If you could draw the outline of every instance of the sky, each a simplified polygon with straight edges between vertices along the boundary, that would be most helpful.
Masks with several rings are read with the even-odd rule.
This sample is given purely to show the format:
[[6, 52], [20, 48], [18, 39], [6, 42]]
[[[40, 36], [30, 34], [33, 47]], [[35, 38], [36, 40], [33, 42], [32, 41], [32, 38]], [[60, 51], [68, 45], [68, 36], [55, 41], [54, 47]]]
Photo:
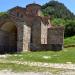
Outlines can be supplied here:
[[[50, 1], [51, 0], [0, 0], [0, 12], [2, 12], [7, 11], [7, 10], [12, 8], [16, 6], [26, 7], [26, 5], [32, 3], [36, 3], [42, 5]], [[62, 3], [64, 3], [64, 4], [69, 10], [75, 14], [75, 0], [56, 0]]]

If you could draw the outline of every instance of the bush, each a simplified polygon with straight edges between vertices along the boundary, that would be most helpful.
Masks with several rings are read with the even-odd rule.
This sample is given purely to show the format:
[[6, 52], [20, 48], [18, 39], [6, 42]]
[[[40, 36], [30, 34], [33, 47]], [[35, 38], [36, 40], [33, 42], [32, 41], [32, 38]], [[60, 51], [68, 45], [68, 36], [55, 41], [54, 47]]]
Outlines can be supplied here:
[[9, 16], [7, 12], [0, 12], [0, 20], [3, 20], [8, 18]]
[[53, 18], [51, 21], [52, 25], [58, 26], [63, 25], [64, 27], [65, 23], [65, 20], [60, 18]]
[[66, 23], [65, 28], [65, 37], [70, 37], [74, 35], [75, 35], [75, 19], [74, 21], [70, 21]]

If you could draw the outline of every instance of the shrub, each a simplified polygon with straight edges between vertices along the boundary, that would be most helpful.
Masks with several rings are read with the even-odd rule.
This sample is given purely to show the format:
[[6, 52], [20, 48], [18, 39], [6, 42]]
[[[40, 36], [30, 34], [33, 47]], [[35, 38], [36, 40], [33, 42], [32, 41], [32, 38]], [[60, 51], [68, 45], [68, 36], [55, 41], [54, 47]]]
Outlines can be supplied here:
[[65, 25], [65, 20], [60, 18], [53, 18], [51, 21], [52, 25], [58, 26], [63, 25]]
[[74, 35], [75, 35], [75, 19], [74, 21], [70, 21], [66, 23], [65, 28], [65, 37], [70, 37]]

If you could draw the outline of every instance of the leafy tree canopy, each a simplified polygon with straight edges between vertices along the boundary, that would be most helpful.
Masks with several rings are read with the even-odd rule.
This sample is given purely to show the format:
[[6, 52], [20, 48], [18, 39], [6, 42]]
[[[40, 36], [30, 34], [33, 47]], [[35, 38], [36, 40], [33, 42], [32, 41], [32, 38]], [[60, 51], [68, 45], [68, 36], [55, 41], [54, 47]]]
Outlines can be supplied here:
[[64, 4], [57, 2], [59, 1], [52, 1], [54, 0], [51, 1], [47, 3], [42, 6], [42, 10], [45, 16], [46, 15], [50, 15], [55, 18], [59, 18], [68, 19], [74, 19], [75, 17], [75, 16], [70, 10], [66, 8]]

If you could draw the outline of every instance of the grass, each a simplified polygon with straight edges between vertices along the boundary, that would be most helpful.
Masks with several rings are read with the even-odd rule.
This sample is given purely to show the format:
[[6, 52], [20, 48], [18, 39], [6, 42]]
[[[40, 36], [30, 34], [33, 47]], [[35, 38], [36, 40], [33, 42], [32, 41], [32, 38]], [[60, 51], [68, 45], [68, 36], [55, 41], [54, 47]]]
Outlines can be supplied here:
[[[8, 61], [10, 62], [8, 63], [4, 63], [0, 62], [0, 70], [6, 69], [11, 70], [17, 72], [50, 72], [54, 73], [64, 70], [62, 69], [49, 68], [51, 67], [47, 68], [49, 67], [41, 67], [35, 66], [35, 67], [23, 64], [20, 64], [12, 63], [9, 61], [19, 61], [23, 62], [28, 61], [35, 62], [39, 62], [54, 63], [63, 63], [70, 62], [75, 63], [75, 47], [70, 47], [68, 48], [64, 48], [64, 50], [58, 51], [47, 51], [33, 52], [24, 52], [17, 54], [8, 54], [7, 57], [4, 58], [0, 57], [0, 60], [4, 61]], [[64, 44], [67, 45], [75, 45], [75, 41], [73, 40], [75, 40], [75, 36], [72, 37], [64, 39]]]
[[34, 52], [28, 52], [17, 54], [13, 54], [9, 56], [6, 58], [5, 59], [5, 60], [14, 61], [26, 61], [37, 62], [41, 62], [54, 63], [63, 63], [70, 62], [75, 63], [75, 47], [72, 47], [68, 48], [64, 48], [64, 50], [58, 51], [54, 52], [56, 51], [48, 51]]
[[2, 60], [3, 61], [8, 61], [10, 62], [8, 63], [4, 63], [0, 62], [0, 66], [0, 70], [4, 70], [5, 69], [10, 70], [16, 72], [48, 72], [55, 73], [55, 74], [64, 70], [65, 69], [58, 69], [47, 67], [43, 67], [35, 66], [35, 67], [23, 64], [11, 63], [10, 61], [22, 61], [20, 62], [24, 61], [23, 62], [27, 61], [36, 62], [44, 62], [48, 63], [46, 62], [51, 63], [63, 63], [70, 62], [75, 63], [75, 47], [71, 47], [69, 48], [64, 48], [64, 50], [56, 52], [52, 51], [48, 51], [36, 52], [29, 52], [17, 54], [7, 55], [7, 57], [0, 57], [0, 61]]
[[32, 67], [34, 66], [23, 65], [19, 64], [21, 65], [17, 64], [7, 63], [0, 63], [0, 70], [10, 70], [14, 72], [47, 72], [56, 73], [65, 69], [57, 69], [51, 68], [49, 67], [50, 68], [46, 67], [48, 68], [44, 67], [38, 67], [36, 66]]
[[64, 40], [64, 45], [66, 46], [71, 45], [75, 45], [75, 36], [71, 36], [73, 37], [69, 37], [65, 39]]

